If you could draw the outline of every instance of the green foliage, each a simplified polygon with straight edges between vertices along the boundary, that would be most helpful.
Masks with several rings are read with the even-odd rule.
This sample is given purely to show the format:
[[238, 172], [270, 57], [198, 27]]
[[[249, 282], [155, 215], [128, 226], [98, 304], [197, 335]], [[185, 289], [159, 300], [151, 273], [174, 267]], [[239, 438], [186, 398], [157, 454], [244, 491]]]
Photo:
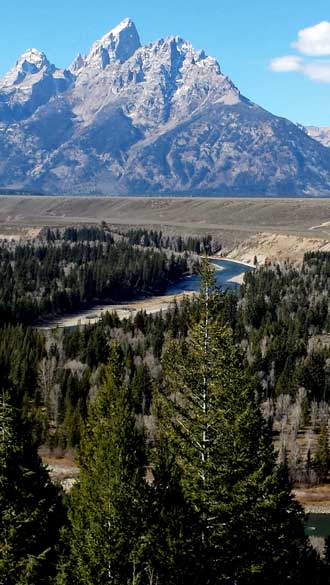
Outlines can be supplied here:
[[163, 251], [149, 249], [145, 250], [139, 249], [123, 241], [114, 243], [112, 239], [98, 240], [91, 242], [73, 238], [71, 232], [66, 241], [24, 244], [18, 244], [12, 249], [5, 244], [0, 245], [0, 278], [2, 285], [0, 292], [0, 322], [19, 322], [28, 324], [40, 317], [48, 317], [78, 308], [84, 304], [99, 300], [120, 300], [132, 298], [141, 293], [162, 293], [169, 282], [178, 278], [187, 270], [186, 258], [179, 256], [169, 259]]
[[317, 446], [313, 462], [313, 466], [319, 478], [323, 482], [327, 480], [330, 467], [330, 452], [329, 443], [328, 439], [327, 426], [323, 426], [318, 439]]
[[40, 460], [27, 423], [22, 420], [17, 410], [12, 407], [3, 393], [0, 408], [0, 582], [6, 585], [36, 585], [49, 583], [55, 575], [59, 531], [64, 518], [59, 491], [51, 482], [47, 472]]
[[20, 407], [25, 393], [31, 398], [37, 400], [37, 394], [36, 390], [37, 382], [37, 370], [38, 362], [42, 357], [44, 353], [44, 337], [33, 330], [25, 328], [21, 325], [16, 326], [9, 325], [0, 327], [0, 360], [1, 382], [1, 388], [10, 394], [11, 402]]
[[[286, 467], [276, 467], [270, 427], [264, 423], [259, 410], [259, 398], [306, 389], [305, 420], [309, 400], [329, 401], [329, 348], [310, 345], [314, 337], [328, 331], [330, 322], [325, 292], [330, 289], [329, 255], [307, 255], [302, 270], [270, 267], [248, 275], [240, 295], [217, 292], [206, 258], [202, 264], [202, 286], [200, 299], [186, 300], [164, 314], [148, 315], [144, 312], [121, 322], [116, 315], [106, 315], [99, 324], [42, 335], [20, 325], [5, 325], [0, 330], [0, 364], [3, 388], [8, 392], [12, 407], [3, 406], [0, 419], [6, 441], [1, 439], [0, 496], [0, 582], [23, 585], [53, 582], [59, 524], [54, 519], [55, 510], [60, 510], [58, 496], [36, 454], [34, 437], [41, 434], [50, 447], [79, 447], [80, 480], [69, 497], [70, 523], [63, 531], [63, 550], [56, 583], [79, 585], [111, 583], [115, 585], [212, 585], [230, 583], [238, 585], [266, 585], [290, 583], [319, 583], [319, 567], [303, 533], [304, 514], [293, 498]], [[9, 278], [0, 295], [4, 317], [29, 321], [37, 315], [64, 311], [69, 306], [104, 295], [125, 298], [136, 292], [162, 290], [169, 279], [178, 278], [186, 268], [186, 261], [152, 250], [165, 244], [162, 233], [132, 230], [131, 245], [124, 241], [114, 243], [105, 227], [67, 230], [63, 235], [47, 231], [47, 243], [0, 249], [0, 274]], [[325, 427], [321, 432], [315, 457], [309, 455], [307, 465], [314, 468], [321, 479], [328, 479], [330, 455]], [[18, 415], [20, 411], [33, 422], [34, 435]], [[169, 240], [168, 245], [195, 247], [197, 243]], [[148, 450], [141, 426], [148, 427]], [[116, 340], [108, 365], [109, 346]], [[213, 243], [206, 238], [204, 249]]]
[[196, 254], [209, 253], [221, 250], [221, 246], [218, 242], [214, 242], [211, 235], [201, 238], [189, 236], [188, 237], [176, 236], [171, 236], [163, 234], [162, 231], [149, 230], [142, 228], [132, 228], [124, 234], [127, 238], [130, 244], [148, 247], [162, 248], [171, 249], [178, 253], [187, 252], [192, 252]]
[[[110, 232], [103, 227], [93, 226], [85, 226], [79, 228], [69, 227], [64, 230], [62, 239], [66, 241], [77, 242], [86, 242], [90, 241], [95, 242], [97, 241], [113, 243], [113, 238]], [[57, 239], [56, 238], [56, 234], [53, 233], [53, 240]]]
[[276, 583], [301, 582], [307, 569], [308, 549], [303, 526], [303, 512], [291, 496], [291, 487], [285, 471], [275, 465], [275, 458], [270, 435], [263, 422], [255, 396], [255, 390], [240, 365], [239, 357], [232, 341], [230, 331], [211, 318], [212, 278], [208, 271], [203, 277], [202, 296], [203, 309], [201, 322], [192, 328], [187, 342], [170, 341], [163, 359], [164, 377], [164, 389], [160, 400], [162, 432], [173, 446], [184, 496], [199, 516], [199, 547], [198, 556], [203, 583], [272, 584], [276, 573]]
[[69, 562], [67, 568], [67, 583], [78, 583], [84, 585], [136, 583], [139, 575], [144, 571], [144, 537], [146, 530], [146, 514], [148, 499], [148, 491], [145, 479], [145, 456], [143, 434], [137, 430], [129, 393], [124, 381], [125, 374], [122, 357], [118, 348], [113, 346], [109, 363], [105, 369], [103, 385], [97, 396], [95, 404], [91, 406], [79, 453], [80, 478], [72, 493], [70, 507], [70, 545]]
[[162, 585], [190, 585], [197, 584], [203, 581], [202, 570], [198, 538], [200, 521], [199, 515], [189, 501], [185, 498], [181, 481], [181, 472], [176, 463], [176, 457], [173, 447], [162, 433], [158, 438], [157, 447], [154, 451], [153, 460], [152, 506], [149, 511], [149, 518], [147, 530], [148, 554], [148, 564], [146, 570], [146, 584], [155, 583]]
[[321, 337], [329, 332], [330, 320], [328, 294], [330, 290], [330, 253], [307, 253], [301, 268], [294, 268], [287, 264], [260, 268], [245, 275], [245, 282], [240, 293], [241, 298], [235, 325], [235, 337], [246, 345], [248, 349], [249, 361], [247, 365], [251, 373], [260, 379], [267, 397], [284, 393], [295, 394], [301, 385], [306, 388], [309, 400], [329, 401], [330, 393], [330, 379], [326, 361], [330, 357], [329, 343]]
[[131, 390], [132, 402], [134, 406], [134, 409], [137, 414], [150, 414], [150, 410], [152, 399], [152, 383], [149, 371], [147, 367], [143, 364], [136, 366], [134, 373], [132, 377], [131, 386]]

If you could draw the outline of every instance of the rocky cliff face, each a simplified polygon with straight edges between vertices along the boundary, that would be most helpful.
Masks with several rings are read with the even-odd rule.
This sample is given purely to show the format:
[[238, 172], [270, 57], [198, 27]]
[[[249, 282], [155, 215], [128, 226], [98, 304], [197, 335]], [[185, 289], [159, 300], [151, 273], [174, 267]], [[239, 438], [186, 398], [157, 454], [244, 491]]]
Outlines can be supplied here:
[[46, 103], [54, 96], [66, 91], [72, 86], [74, 79], [73, 75], [69, 71], [57, 69], [54, 65], [50, 64], [44, 53], [34, 49], [29, 49], [20, 57], [15, 65], [5, 76], [0, 82], [0, 122], [4, 123], [18, 121], [28, 117], [36, 111], [38, 107]]
[[323, 127], [309, 126], [305, 128], [307, 132], [308, 135], [325, 146], [326, 147], [330, 147], [330, 127]]
[[45, 55], [33, 48], [20, 57], [15, 66], [0, 82], [0, 187], [51, 193], [155, 194], [320, 195], [330, 194], [330, 151], [314, 140], [302, 129], [286, 120], [272, 115], [243, 97], [230, 79], [223, 74], [216, 60], [193, 48], [191, 44], [178, 37], [170, 37], [142, 47], [134, 23], [128, 18], [93, 45], [88, 56], [79, 55], [67, 70], [61, 70], [50, 64]]

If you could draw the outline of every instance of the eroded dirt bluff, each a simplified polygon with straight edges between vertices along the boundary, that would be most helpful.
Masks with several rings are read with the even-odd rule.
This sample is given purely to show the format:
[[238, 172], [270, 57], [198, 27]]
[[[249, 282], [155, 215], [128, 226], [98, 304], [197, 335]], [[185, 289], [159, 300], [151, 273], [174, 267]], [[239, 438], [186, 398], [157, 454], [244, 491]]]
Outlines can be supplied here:
[[232, 258], [247, 263], [252, 263], [257, 259], [258, 265], [274, 261], [281, 261], [288, 260], [295, 263], [301, 263], [305, 252], [312, 251], [330, 251], [330, 240], [318, 238], [311, 238], [300, 236], [264, 232], [255, 235], [243, 241], [231, 250], [228, 255]]

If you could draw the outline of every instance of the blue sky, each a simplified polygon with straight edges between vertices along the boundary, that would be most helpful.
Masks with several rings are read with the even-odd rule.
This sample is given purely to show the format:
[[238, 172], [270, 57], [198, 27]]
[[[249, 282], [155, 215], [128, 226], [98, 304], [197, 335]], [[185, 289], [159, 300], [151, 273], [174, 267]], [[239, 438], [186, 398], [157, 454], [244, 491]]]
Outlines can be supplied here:
[[114, 2], [107, 0], [56, 0], [50, 3], [43, 0], [3, 0], [1, 8], [0, 31], [0, 76], [7, 71], [25, 49], [34, 47], [44, 51], [50, 60], [59, 67], [68, 66], [78, 52], [87, 52], [92, 42], [119, 23], [125, 16], [133, 19], [139, 31], [142, 43], [147, 43], [170, 34], [177, 34], [192, 42], [194, 46], [217, 58], [224, 73], [228, 74], [244, 95], [272, 112], [303, 124], [330, 125], [330, 49], [324, 49], [328, 34], [330, 44], [330, 24], [328, 32], [326, 24], [315, 32], [321, 35], [321, 46], [307, 46], [310, 36], [315, 44], [317, 40], [313, 28], [311, 35], [303, 35], [297, 47], [292, 47], [292, 43], [297, 41], [299, 31], [330, 20], [330, 0], [317, 0], [313, 2], [305, 0], [251, 0], [168, 0], [161, 2], [122, 0]]

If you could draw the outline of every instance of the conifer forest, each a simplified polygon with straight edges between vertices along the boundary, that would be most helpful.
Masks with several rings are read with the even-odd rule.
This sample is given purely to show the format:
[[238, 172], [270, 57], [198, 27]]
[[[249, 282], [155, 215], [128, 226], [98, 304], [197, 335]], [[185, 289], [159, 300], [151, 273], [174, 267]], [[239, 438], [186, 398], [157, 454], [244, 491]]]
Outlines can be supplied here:
[[[329, 427], [330, 423], [330, 253], [307, 252], [301, 265], [274, 263], [246, 273], [242, 287], [225, 291], [218, 289], [207, 257], [222, 247], [210, 237], [180, 237], [142, 228], [112, 231], [105, 225], [44, 230], [38, 239], [27, 241], [2, 240], [0, 247], [0, 585], [315, 585], [330, 583], [330, 542], [326, 541], [322, 555], [314, 549], [305, 533], [306, 514], [292, 493], [293, 487], [330, 483]], [[43, 330], [40, 326], [47, 320], [99, 302], [129, 300], [163, 293], [168, 285], [197, 270], [201, 275], [200, 293], [177, 302], [168, 310], [148, 314], [144, 310], [121, 320], [115, 312], [105, 314], [96, 324]], [[73, 454], [79, 471], [77, 479], [68, 491], [52, 478], [40, 455], [46, 453]]]

